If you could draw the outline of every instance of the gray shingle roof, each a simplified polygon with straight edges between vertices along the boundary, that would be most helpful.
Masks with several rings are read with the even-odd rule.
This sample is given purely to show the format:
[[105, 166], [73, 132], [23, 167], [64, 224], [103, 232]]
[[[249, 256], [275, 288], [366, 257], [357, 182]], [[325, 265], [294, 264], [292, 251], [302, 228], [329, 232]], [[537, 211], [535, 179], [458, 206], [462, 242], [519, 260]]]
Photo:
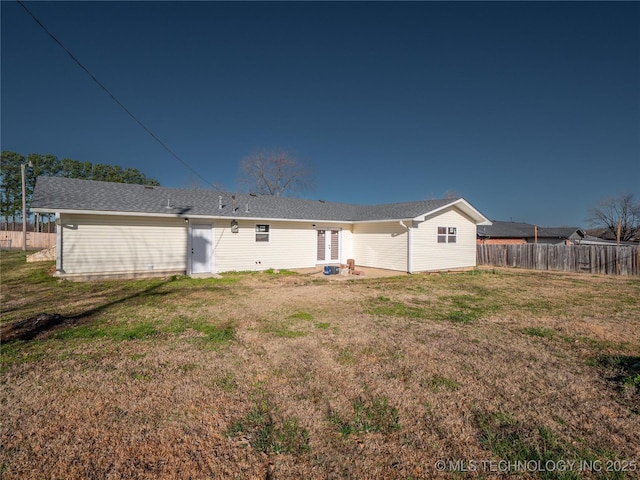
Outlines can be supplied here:
[[458, 199], [429, 200], [368, 206], [261, 195], [233, 194], [209, 190], [187, 189], [176, 189], [163, 187], [92, 181], [59, 177], [38, 177], [31, 202], [31, 209], [43, 212], [68, 211], [102, 211], [138, 213], [245, 218], [257, 218], [323, 221], [366, 221], [408, 219], [415, 218], [455, 202]]
[[[535, 226], [531, 224], [515, 222], [496, 221], [492, 221], [492, 225], [487, 225], [479, 226], [477, 232], [478, 236], [489, 238], [533, 238], [535, 234], [534, 231]], [[543, 238], [568, 238], [577, 232], [583, 232], [579, 227], [568, 226], [570, 227], [538, 227], [538, 237]]]
[[497, 221], [492, 221], [492, 225], [480, 226], [478, 227], [477, 232], [479, 236], [495, 238], [518, 238], [533, 237], [534, 233], [534, 225], [524, 223]]
[[567, 227], [540, 227], [538, 230], [538, 237], [555, 238], [569, 238], [576, 234], [581, 237], [585, 235], [583, 231], [578, 227], [569, 226]]

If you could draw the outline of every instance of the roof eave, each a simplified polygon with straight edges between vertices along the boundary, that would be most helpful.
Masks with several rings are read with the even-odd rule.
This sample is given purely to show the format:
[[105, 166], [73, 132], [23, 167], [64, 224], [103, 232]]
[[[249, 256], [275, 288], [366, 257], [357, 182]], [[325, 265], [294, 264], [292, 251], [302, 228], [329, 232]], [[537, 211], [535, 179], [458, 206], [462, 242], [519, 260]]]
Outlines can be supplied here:
[[144, 216], [152, 216], [168, 218], [183, 218], [187, 217], [196, 219], [197, 215], [190, 215], [177, 212], [167, 213], [151, 212], [129, 211], [114, 211], [92, 210], [75, 209], [53, 208], [47, 208], [35, 207], [30, 209], [31, 212], [38, 213], [70, 214], [94, 215], [137, 216], [135, 217]]
[[[491, 225], [491, 222], [482, 214], [463, 199], [458, 199], [447, 204], [412, 218], [408, 217], [386, 218], [367, 220], [341, 220], [325, 218], [294, 218], [262, 217], [239, 215], [237, 220], [264, 221], [305, 222], [328, 223], [359, 224], [370, 223], [409, 221], [424, 221], [425, 217], [435, 214], [453, 206], [457, 208], [467, 215], [478, 225]], [[187, 212], [172, 212], [168, 213], [154, 212], [128, 211], [93, 210], [34, 207], [29, 210], [35, 213], [79, 214], [90, 215], [144, 216], [150, 216], [166, 218], [183, 218], [218, 219], [225, 219], [236, 218], [231, 215], [214, 215], [190, 214]]]
[[279, 221], [286, 222], [312, 222], [329, 224], [330, 223], [352, 224], [354, 222], [347, 220], [315, 219], [301, 218], [254, 217], [225, 215], [209, 215], [182, 213], [175, 212], [173, 213], [148, 212], [123, 211], [90, 210], [72, 209], [31, 208], [31, 212], [38, 213], [73, 214], [78, 215], [123, 216], [148, 217], [150, 216], [164, 218], [183, 218], [209, 220], [232, 220], [230, 219], [241, 220], [271, 222]]
[[452, 207], [456, 207], [472, 219], [476, 225], [492, 225], [491, 221], [476, 209], [463, 198], [459, 198], [449, 203], [411, 219], [417, 221], [424, 221], [425, 217], [432, 215]]

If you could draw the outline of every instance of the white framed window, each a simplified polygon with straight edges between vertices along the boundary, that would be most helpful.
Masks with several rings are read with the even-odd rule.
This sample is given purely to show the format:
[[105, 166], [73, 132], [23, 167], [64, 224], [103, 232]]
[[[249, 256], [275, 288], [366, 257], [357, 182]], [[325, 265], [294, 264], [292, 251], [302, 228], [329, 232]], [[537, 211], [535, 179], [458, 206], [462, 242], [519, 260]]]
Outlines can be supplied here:
[[256, 224], [255, 229], [255, 242], [270, 242], [270, 226], [267, 224]]
[[437, 243], [457, 243], [457, 227], [438, 227], [437, 238]]

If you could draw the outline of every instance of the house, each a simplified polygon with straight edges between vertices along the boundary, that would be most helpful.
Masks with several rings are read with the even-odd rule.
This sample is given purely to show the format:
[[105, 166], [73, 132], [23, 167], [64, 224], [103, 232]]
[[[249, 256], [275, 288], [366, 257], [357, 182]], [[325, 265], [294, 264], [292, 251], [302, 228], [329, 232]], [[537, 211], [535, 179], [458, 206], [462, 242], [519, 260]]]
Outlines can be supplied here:
[[[585, 240], [591, 242], [591, 244], [612, 245], [617, 244], [616, 234], [608, 228], [596, 228], [587, 230]], [[630, 240], [620, 242], [621, 245], [627, 245], [631, 246], [640, 244], [640, 227], [634, 233]], [[582, 244], [585, 244], [583, 240]]]
[[525, 223], [500, 221], [492, 221], [491, 225], [482, 225], [478, 227], [477, 234], [477, 243], [482, 244], [523, 244], [528, 243], [551, 244], [570, 244], [579, 243], [586, 235], [584, 231], [577, 227], [538, 227], [534, 225]]
[[305, 268], [328, 264], [336, 265], [354, 258], [357, 265], [412, 273], [419, 272], [469, 268], [476, 265], [476, 225], [489, 223], [488, 219], [462, 198], [376, 205], [367, 206], [248, 194], [230, 194], [207, 190], [194, 190], [92, 181], [55, 177], [38, 177], [30, 210], [39, 213], [55, 213], [57, 241], [56, 256], [56, 272], [60, 277], [76, 279], [218, 273], [228, 271]]

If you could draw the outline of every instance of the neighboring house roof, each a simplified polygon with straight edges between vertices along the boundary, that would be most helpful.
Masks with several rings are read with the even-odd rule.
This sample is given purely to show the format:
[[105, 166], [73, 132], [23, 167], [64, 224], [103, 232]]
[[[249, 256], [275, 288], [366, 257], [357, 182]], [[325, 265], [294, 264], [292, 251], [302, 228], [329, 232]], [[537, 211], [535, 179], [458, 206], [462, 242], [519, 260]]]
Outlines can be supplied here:
[[571, 226], [569, 227], [538, 227], [538, 237], [549, 238], [554, 238], [563, 239], [572, 238], [576, 237], [583, 238], [585, 235], [584, 231], [578, 227]]
[[490, 221], [462, 198], [398, 203], [368, 206], [262, 195], [225, 193], [211, 190], [187, 189], [176, 189], [163, 187], [92, 181], [59, 177], [38, 177], [31, 202], [31, 210], [35, 212], [63, 212], [72, 213], [105, 212], [117, 214], [151, 214], [176, 216], [298, 220], [358, 222], [411, 219], [417, 219], [455, 205], [477, 224]]
[[581, 245], [610, 245], [615, 246], [617, 241], [613, 240], [604, 239], [587, 234], [580, 242]]
[[[616, 240], [607, 239], [599, 237], [594, 236], [587, 234], [584, 238], [579, 241], [579, 245], [596, 245], [615, 246], [618, 244]], [[626, 246], [637, 246], [639, 243], [632, 241], [621, 241], [619, 245]]]
[[[586, 230], [587, 236], [593, 239], [599, 239], [607, 241], [611, 241], [616, 242], [616, 235], [608, 228], [596, 228]], [[631, 244], [640, 242], [640, 227], [631, 239], [626, 243], [631, 243]]]
[[523, 238], [533, 236], [534, 226], [526, 223], [511, 222], [497, 221], [493, 220], [491, 225], [487, 225], [479, 226], [477, 230], [477, 235], [481, 237], [490, 238]]
[[[492, 221], [492, 225], [480, 225], [477, 230], [478, 237], [485, 238], [533, 238], [535, 235], [535, 225], [525, 223], [498, 221]], [[585, 233], [578, 227], [538, 227], [538, 232], [537, 234], [539, 238], [552, 238], [565, 239], [577, 236], [584, 237]]]

